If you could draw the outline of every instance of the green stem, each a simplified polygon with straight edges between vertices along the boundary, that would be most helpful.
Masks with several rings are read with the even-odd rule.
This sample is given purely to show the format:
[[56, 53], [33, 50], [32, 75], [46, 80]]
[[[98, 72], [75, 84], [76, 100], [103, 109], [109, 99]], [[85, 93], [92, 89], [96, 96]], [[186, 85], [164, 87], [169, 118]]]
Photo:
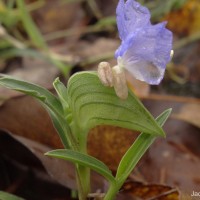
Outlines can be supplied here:
[[78, 190], [79, 200], [86, 200], [88, 195], [90, 191], [90, 169], [86, 167], [78, 165], [76, 167], [77, 182], [78, 184]]
[[104, 198], [104, 200], [113, 200], [116, 196], [119, 191], [121, 186], [120, 185], [115, 183], [111, 183], [111, 184]]
[[[90, 192], [90, 169], [87, 167], [79, 165], [76, 165], [76, 177], [78, 185], [78, 188], [79, 200], [86, 200], [88, 195]], [[79, 152], [87, 154], [87, 134], [83, 133], [82, 134], [78, 136], [80, 136], [79, 145]]]

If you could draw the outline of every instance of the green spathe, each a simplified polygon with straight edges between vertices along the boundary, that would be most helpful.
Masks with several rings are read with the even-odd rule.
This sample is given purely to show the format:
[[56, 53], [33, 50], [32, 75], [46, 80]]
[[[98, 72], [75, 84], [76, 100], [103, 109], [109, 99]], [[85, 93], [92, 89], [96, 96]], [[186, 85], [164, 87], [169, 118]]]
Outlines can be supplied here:
[[95, 72], [80, 72], [82, 73], [77, 73], [70, 78], [68, 84], [68, 104], [71, 110], [72, 118], [76, 121], [77, 125], [81, 130], [90, 129], [98, 125], [106, 124], [107, 125], [112, 125], [127, 128], [132, 130], [136, 130], [142, 132], [148, 133], [155, 136], [165, 136], [164, 132], [160, 126], [139, 100], [133, 93], [130, 89], [129, 94], [127, 100], [122, 100], [116, 96], [115, 92], [113, 88], [103, 86], [100, 81]]

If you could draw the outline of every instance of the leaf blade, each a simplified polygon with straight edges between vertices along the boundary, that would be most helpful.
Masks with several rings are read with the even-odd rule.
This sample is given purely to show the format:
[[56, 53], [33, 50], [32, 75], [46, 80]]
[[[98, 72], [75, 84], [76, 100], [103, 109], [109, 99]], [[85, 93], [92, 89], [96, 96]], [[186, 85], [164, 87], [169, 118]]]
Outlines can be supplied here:
[[91, 169], [97, 172], [103, 176], [109, 181], [111, 182], [115, 182], [115, 180], [111, 172], [106, 165], [102, 162], [91, 156], [75, 151], [67, 149], [62, 149], [58, 150], [55, 150], [45, 153], [45, 155], [50, 156], [61, 159], [67, 160], [83, 166], [89, 167]]
[[7, 88], [22, 92], [29, 95], [34, 97], [43, 102], [49, 106], [52, 107], [53, 104], [54, 106], [54, 107], [58, 112], [62, 113], [62, 106], [57, 97], [56, 97], [50, 92], [44, 88], [35, 84], [29, 83], [13, 77], [7, 75], [1, 74], [0, 75], [0, 85], [7, 87]]
[[[0, 74], [0, 85], [4, 86], [10, 89], [16, 90], [34, 97], [40, 101], [47, 110], [52, 118], [52, 120], [57, 131], [62, 141], [64, 146], [69, 149], [69, 142], [70, 128], [63, 116], [63, 109], [61, 104], [57, 97], [56, 97], [50, 92], [44, 88], [40, 86], [24, 81], [8, 76], [9, 75]], [[68, 135], [65, 133], [69, 133]]]
[[[120, 181], [125, 181], [128, 176], [134, 168], [140, 159], [144, 154], [153, 142], [155, 141], [156, 137], [145, 133], [141, 133], [122, 158], [119, 165], [117, 170], [116, 179], [123, 179]], [[167, 109], [161, 114], [157, 117], [156, 121], [162, 126], [164, 125], [170, 114], [172, 109]]]
[[147, 133], [158, 136], [165, 136], [164, 132], [151, 115], [134, 94], [130, 91], [127, 99], [123, 100], [119, 99], [116, 95], [113, 88], [106, 87], [102, 85], [97, 76], [96, 72], [82, 72], [74, 75], [69, 79], [68, 84], [68, 102], [72, 112], [73, 117], [77, 122], [77, 126], [84, 130], [86, 129], [90, 129], [98, 125], [104, 124], [118, 126], [129, 129]]
[[25, 199], [18, 197], [15, 195], [2, 191], [0, 191], [0, 200], [25, 200]]
[[21, 15], [21, 19], [26, 30], [33, 43], [38, 47], [45, 49], [47, 48], [46, 42], [44, 40], [39, 30], [36, 26], [27, 10], [25, 4], [23, 0], [17, 0], [17, 5], [20, 11]]
[[67, 96], [67, 89], [63, 83], [61, 82], [60, 82], [59, 78], [56, 78], [54, 82], [53, 81], [53, 85], [57, 93], [61, 103], [65, 112], [67, 112], [69, 105], [68, 107]]

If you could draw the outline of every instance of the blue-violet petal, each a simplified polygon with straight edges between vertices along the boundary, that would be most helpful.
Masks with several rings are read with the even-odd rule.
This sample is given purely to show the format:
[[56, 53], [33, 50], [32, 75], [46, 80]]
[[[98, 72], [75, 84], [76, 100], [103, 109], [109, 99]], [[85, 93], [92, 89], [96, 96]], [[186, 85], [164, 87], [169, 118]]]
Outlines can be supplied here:
[[117, 21], [120, 37], [122, 41], [120, 47], [116, 50], [115, 55], [116, 58], [120, 58], [121, 65], [126, 69], [136, 78], [142, 81], [144, 81], [150, 84], [159, 84], [163, 77], [167, 63], [170, 61], [170, 53], [172, 49], [172, 32], [165, 28], [167, 22], [163, 22], [153, 26], [150, 22], [150, 15], [148, 9], [142, 6], [134, 0], [128, 0], [125, 4], [124, 0], [120, 0], [117, 9]]

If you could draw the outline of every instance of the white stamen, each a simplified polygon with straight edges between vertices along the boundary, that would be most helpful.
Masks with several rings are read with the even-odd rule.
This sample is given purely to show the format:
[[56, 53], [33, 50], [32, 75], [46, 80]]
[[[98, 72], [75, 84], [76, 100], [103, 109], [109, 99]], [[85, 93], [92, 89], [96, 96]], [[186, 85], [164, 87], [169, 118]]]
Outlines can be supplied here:
[[114, 80], [114, 88], [116, 93], [119, 98], [125, 100], [128, 96], [128, 88], [127, 86], [125, 74], [123, 68], [122, 68], [117, 65], [112, 68]]
[[98, 76], [103, 85], [106, 86], [112, 87], [113, 85], [113, 75], [112, 70], [109, 63], [107, 62], [101, 62], [98, 66], [98, 72], [97, 70]]

